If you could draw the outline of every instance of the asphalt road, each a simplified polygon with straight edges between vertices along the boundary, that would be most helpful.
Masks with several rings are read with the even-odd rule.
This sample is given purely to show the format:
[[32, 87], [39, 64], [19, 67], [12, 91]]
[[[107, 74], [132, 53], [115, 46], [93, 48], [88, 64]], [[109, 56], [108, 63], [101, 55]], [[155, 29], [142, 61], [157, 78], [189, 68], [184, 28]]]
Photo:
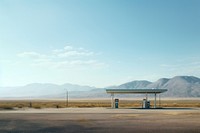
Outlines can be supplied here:
[[173, 109], [147, 109], [149, 110], [141, 109], [117, 109], [95, 108], [67, 108], [65, 109], [29, 109], [5, 110], [0, 110], [0, 133], [94, 133], [92, 132], [99, 133], [153, 133], [157, 132], [166, 133], [200, 133], [200, 108], [184, 109], [185, 108]]

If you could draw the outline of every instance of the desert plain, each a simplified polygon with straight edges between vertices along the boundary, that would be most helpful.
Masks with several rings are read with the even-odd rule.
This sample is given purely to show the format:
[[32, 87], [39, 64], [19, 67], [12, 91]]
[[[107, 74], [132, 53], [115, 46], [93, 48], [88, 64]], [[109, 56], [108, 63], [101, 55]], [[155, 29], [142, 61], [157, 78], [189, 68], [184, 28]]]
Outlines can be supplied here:
[[[31, 103], [25, 101], [13, 100], [9, 101], [1, 100], [0, 105], [0, 133], [79, 133], [102, 133], [134, 133], [132, 132], [141, 133], [152, 133], [156, 132], [167, 133], [200, 133], [200, 114], [199, 101], [198, 99], [188, 100], [179, 100], [175, 99], [173, 100], [163, 100], [162, 104], [164, 107], [156, 109], [141, 109], [139, 104], [136, 99], [135, 104], [131, 105], [130, 104], [132, 101], [127, 100], [121, 101], [121, 104], [118, 109], [114, 109], [110, 108], [109, 100], [94, 100], [90, 102], [87, 100], [82, 100], [81, 102], [78, 100], [71, 101], [68, 106], [69, 107], [64, 107], [65, 103], [64, 101], [37, 101], [39, 100], [32, 101], [32, 108], [27, 106]], [[182, 103], [182, 107], [180, 107], [181, 101], [185, 101]], [[50, 106], [52, 102], [54, 106]], [[83, 106], [83, 105], [87, 103], [87, 106]], [[15, 105], [15, 107], [11, 107], [11, 105]], [[50, 107], [43, 107], [47, 105]], [[93, 106], [97, 104], [99, 106]]]

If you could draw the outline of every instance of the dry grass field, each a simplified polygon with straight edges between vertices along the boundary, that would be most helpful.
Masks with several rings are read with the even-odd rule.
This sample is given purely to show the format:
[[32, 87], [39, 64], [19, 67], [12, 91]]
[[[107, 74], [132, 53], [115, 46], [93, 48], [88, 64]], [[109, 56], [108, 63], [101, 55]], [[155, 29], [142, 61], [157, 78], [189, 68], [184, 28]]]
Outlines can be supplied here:
[[[0, 133], [80, 133], [130, 133], [134, 132], [143, 133], [153, 133], [157, 132], [164, 133], [200, 133], [200, 126], [200, 100], [196, 99], [163, 99], [161, 104], [164, 109], [141, 109], [141, 100], [125, 99], [121, 99], [119, 105], [119, 109], [110, 109], [110, 99], [79, 99], [69, 100], [68, 107], [69, 108], [65, 108], [66, 104], [65, 100], [52, 100], [31, 100], [0, 100]], [[159, 105], [159, 102], [156, 104]], [[153, 105], [153, 101], [151, 104]]]
[[35, 109], [33, 108], [23, 108], [25, 109], [4, 110], [0, 110], [0, 133], [134, 133], [132, 132], [141, 133], [153, 133], [157, 132], [162, 133], [200, 133], [200, 108], [178, 108], [154, 109], [150, 110], [142, 109], [126, 109], [128, 108], [121, 109], [99, 108], [58, 108], [60, 109], [52, 108]]
[[[0, 109], [4, 109], [21, 108], [25, 108], [29, 107], [38, 109], [43, 108], [65, 108], [66, 106], [66, 101], [64, 100], [54, 100], [50, 99], [50, 100], [6, 100], [0, 100]], [[81, 108], [90, 107], [88, 108], [95, 107], [109, 107], [111, 106], [111, 102], [110, 99], [72, 99], [74, 100], [69, 100], [67, 107], [76, 108]], [[200, 107], [200, 99], [164, 99], [160, 101], [157, 101], [157, 107]], [[142, 104], [142, 100], [128, 99], [121, 99], [119, 103], [119, 108], [140, 108]], [[153, 108], [154, 102], [154, 100], [151, 100], [151, 105]]]

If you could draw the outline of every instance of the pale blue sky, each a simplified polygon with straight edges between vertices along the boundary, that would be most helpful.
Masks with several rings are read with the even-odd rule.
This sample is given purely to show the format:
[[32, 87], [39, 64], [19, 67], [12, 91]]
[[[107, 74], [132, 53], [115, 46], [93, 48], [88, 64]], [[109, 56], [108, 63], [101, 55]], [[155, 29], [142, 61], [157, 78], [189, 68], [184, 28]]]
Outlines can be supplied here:
[[191, 75], [200, 77], [200, 0], [68, 0], [0, 0], [0, 86], [10, 86], [23, 85], [36, 82], [43, 83], [54, 83], [58, 84], [69, 83], [102, 87], [113, 85], [117, 85], [128, 81], [144, 79], [154, 81], [163, 77], [172, 77], [178, 75]]

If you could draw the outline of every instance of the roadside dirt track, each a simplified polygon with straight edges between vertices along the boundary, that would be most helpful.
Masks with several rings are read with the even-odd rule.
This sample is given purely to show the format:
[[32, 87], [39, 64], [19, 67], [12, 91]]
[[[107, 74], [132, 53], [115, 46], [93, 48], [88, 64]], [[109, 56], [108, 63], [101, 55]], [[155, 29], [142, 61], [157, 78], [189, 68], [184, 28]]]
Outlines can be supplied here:
[[166, 133], [200, 133], [200, 108], [179, 108], [157, 109], [119, 109], [97, 108], [64, 108], [60, 109], [30, 109], [4, 110], [0, 110], [0, 133], [79, 133], [77, 132], [83, 133], [87, 132], [91, 133], [95, 132], [96, 133], [134, 133], [132, 132], [141, 133], [153, 133], [157, 132]]

